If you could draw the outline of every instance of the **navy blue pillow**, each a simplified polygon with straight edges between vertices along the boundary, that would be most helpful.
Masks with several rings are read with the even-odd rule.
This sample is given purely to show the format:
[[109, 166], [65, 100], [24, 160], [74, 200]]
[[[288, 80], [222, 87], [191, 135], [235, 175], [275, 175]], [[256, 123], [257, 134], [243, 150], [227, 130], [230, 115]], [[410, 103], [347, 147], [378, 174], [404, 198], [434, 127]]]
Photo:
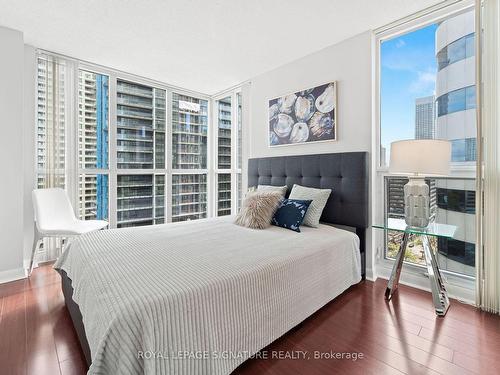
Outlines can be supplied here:
[[298, 232], [300, 232], [300, 226], [302, 223], [306, 214], [308, 208], [312, 201], [313, 200], [303, 200], [287, 199], [283, 199], [280, 205], [274, 215], [271, 223], [276, 226], [282, 227], [288, 229]]

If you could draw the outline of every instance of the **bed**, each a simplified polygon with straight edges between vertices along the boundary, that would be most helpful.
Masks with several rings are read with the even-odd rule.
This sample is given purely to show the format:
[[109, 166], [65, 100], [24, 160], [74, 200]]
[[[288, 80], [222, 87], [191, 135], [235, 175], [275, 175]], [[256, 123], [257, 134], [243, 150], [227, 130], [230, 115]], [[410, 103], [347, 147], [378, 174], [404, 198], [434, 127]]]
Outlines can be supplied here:
[[[74, 241], [57, 261], [55, 267], [61, 274], [64, 297], [92, 374], [229, 374], [249, 357], [272, 342], [364, 277], [364, 235], [368, 222], [368, 180], [366, 152], [250, 159], [248, 167], [248, 186], [267, 184], [292, 187], [294, 183], [314, 187], [332, 188], [333, 192], [323, 213], [321, 228], [302, 227], [299, 233], [276, 227], [263, 230], [254, 230], [232, 224], [233, 216], [156, 226], [110, 230], [87, 234]], [[339, 228], [332, 225], [354, 227], [354, 232]]]

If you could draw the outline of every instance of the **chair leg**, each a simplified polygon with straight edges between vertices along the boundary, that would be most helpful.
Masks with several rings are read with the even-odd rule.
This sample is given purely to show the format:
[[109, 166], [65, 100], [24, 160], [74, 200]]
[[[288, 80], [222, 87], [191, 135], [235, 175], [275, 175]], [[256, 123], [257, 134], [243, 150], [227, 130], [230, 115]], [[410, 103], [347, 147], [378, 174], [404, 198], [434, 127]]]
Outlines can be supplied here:
[[61, 245], [59, 257], [60, 256], [64, 253], [66, 246], [67, 248], [67, 243], [68, 239], [67, 237], [61, 237]]
[[64, 253], [70, 244], [73, 237], [64, 237], [63, 240], [61, 248], [61, 254]]
[[33, 269], [34, 259], [35, 254], [39, 247], [40, 242], [42, 239], [39, 234], [35, 224], [34, 233], [33, 246], [31, 254], [30, 262], [27, 272], [28, 270], [28, 276], [30, 276], [32, 272]]

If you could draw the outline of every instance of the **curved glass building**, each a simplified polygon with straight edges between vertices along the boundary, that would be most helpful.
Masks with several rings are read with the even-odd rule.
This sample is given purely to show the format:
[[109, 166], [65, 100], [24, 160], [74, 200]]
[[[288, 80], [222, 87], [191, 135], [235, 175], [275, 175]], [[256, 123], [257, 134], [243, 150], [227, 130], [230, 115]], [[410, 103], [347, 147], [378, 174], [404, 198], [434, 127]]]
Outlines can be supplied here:
[[473, 10], [444, 20], [437, 26], [435, 37], [435, 52], [437, 65], [436, 86], [436, 120], [435, 138], [446, 139], [452, 142], [452, 155], [451, 178], [436, 179], [437, 199], [437, 221], [458, 226], [454, 240], [441, 239], [437, 242], [440, 254], [445, 256], [439, 257], [440, 266], [446, 270], [471, 276], [475, 276], [475, 172], [476, 150], [476, 97], [475, 74], [475, 22]]

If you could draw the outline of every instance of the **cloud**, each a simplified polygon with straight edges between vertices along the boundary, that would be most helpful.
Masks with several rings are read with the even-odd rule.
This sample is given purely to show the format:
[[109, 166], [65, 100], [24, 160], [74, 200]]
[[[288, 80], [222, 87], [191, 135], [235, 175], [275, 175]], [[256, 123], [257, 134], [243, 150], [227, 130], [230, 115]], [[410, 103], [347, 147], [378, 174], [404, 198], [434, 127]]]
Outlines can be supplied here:
[[398, 39], [396, 42], [395, 46], [397, 47], [395, 48], [400, 48], [405, 46], [406, 44], [406, 42], [402, 39]]
[[409, 91], [416, 94], [428, 95], [430, 91], [434, 92], [435, 90], [436, 76], [436, 72], [430, 68], [425, 71], [417, 71], [417, 75], [416, 79], [411, 82], [409, 86]]
[[406, 47], [404, 50], [404, 54], [402, 50], [396, 48], [390, 51], [383, 53], [381, 62], [383, 67], [389, 69], [394, 70], [405, 71], [409, 71], [413, 72], [419, 69], [422, 69], [422, 62], [428, 60], [427, 56], [425, 56], [423, 52], [417, 49], [413, 48], [407, 49]]

